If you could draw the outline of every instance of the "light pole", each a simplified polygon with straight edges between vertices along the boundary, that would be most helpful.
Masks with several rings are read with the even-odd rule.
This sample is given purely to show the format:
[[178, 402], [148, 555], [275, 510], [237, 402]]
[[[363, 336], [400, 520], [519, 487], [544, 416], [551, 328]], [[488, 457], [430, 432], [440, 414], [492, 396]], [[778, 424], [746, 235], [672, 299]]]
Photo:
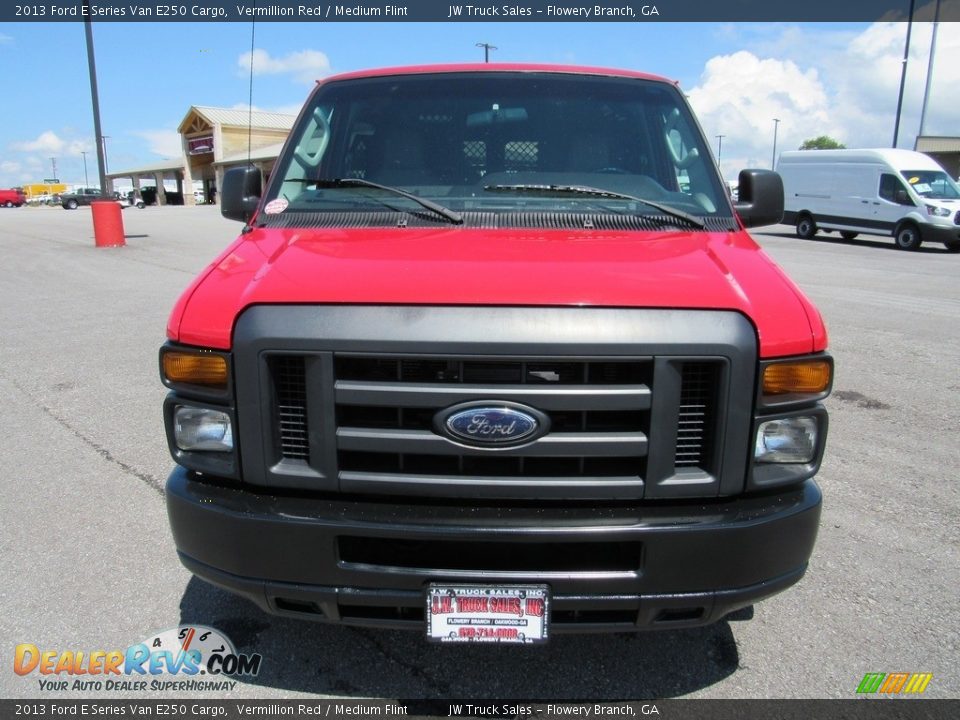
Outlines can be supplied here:
[[929, 96], [932, 82], [932, 78], [936, 49], [940, 12], [940, 0], [936, 0], [933, 28], [928, 63], [926, 82], [921, 113], [919, 133], [920, 136], [925, 135], [925, 127]]
[[105, 174], [109, 173], [109, 168], [107, 154], [107, 145], [106, 140], [112, 136], [101, 135], [101, 141], [103, 149], [103, 154], [105, 170]]
[[83, 156], [83, 160], [85, 177], [85, 187], [89, 187], [88, 172], [87, 173], [86, 151], [81, 151], [81, 155]]
[[[715, 135], [718, 140], [718, 146], [717, 163], [719, 168], [721, 162], [722, 144], [722, 139], [726, 136], [722, 134]], [[722, 175], [722, 169], [721, 172]]]
[[489, 64], [489, 54], [491, 50], [497, 50], [498, 48], [488, 43], [476, 43], [476, 47], [482, 47], [484, 50], [484, 62]]
[[771, 169], [775, 169], [776, 159], [776, 152], [777, 138], [778, 126], [781, 120], [777, 118], [773, 118], [774, 124], [773, 153], [772, 158]]
[[52, 178], [57, 181], [57, 172], [56, 159], [55, 157], [51, 157], [50, 159], [52, 167]]
[[84, 23], [90, 85], [94, 124], [94, 133], [98, 146], [98, 173], [100, 185], [101, 195], [104, 193], [106, 185], [106, 168], [102, 150], [104, 146], [102, 139], [100, 117], [99, 99], [93, 43], [92, 23], [89, 14], [89, 0], [84, 0], [84, 11], [86, 18]]
[[899, 91], [892, 148], [897, 147], [900, 122], [907, 68], [914, 11], [915, 0], [910, 0], [909, 14], [906, 38]]

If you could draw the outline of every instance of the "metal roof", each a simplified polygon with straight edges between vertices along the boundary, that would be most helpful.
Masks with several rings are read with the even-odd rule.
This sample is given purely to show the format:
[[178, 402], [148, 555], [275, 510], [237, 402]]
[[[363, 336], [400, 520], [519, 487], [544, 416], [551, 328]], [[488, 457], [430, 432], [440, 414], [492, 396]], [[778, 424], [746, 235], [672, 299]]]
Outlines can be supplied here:
[[254, 161], [274, 159], [279, 155], [284, 143], [282, 142], [254, 149], [248, 155], [247, 150], [224, 158], [214, 163], [216, 165], [231, 165], [245, 163], [248, 159]]
[[960, 137], [932, 136], [919, 136], [916, 140], [916, 150], [924, 152], [960, 152]]
[[110, 178], [119, 178], [135, 176], [150, 175], [160, 172], [172, 172], [176, 171], [182, 174], [184, 170], [183, 160], [178, 159], [169, 159], [133, 168], [130, 168], [122, 170], [112, 171], [105, 175]]
[[191, 107], [178, 128], [178, 132], [183, 133], [185, 125], [194, 113], [198, 114], [211, 125], [216, 125], [238, 127], [250, 127], [266, 129], [290, 130], [297, 116], [283, 113], [259, 111], [255, 110], [251, 112], [245, 109], [236, 109], [201, 106], [191, 106]]

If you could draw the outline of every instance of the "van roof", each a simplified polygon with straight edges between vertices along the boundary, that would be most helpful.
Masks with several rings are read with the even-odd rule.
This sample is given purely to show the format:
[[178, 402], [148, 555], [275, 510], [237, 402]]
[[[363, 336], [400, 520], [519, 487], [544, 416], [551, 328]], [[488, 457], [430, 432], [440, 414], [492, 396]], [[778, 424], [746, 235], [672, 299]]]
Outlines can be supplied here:
[[329, 82], [350, 79], [403, 75], [441, 73], [521, 72], [540, 72], [591, 75], [644, 79], [669, 83], [675, 85], [679, 83], [663, 77], [638, 71], [600, 67], [551, 64], [516, 63], [460, 63], [458, 64], [439, 64], [380, 68], [347, 72], [325, 78], [317, 82], [323, 84]]
[[939, 170], [943, 169], [938, 163], [926, 154], [911, 150], [890, 148], [877, 148], [875, 149], [848, 149], [787, 151], [782, 153], [778, 163], [799, 164], [834, 163], [882, 163], [898, 169]]

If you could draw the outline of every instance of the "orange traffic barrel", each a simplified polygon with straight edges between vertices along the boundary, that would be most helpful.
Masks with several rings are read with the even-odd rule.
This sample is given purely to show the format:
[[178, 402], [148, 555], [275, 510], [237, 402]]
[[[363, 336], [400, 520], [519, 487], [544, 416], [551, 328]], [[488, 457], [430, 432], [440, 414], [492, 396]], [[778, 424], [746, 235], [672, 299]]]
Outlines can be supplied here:
[[96, 247], [116, 247], [125, 245], [125, 238], [121, 213], [122, 207], [114, 200], [99, 200], [91, 203]]

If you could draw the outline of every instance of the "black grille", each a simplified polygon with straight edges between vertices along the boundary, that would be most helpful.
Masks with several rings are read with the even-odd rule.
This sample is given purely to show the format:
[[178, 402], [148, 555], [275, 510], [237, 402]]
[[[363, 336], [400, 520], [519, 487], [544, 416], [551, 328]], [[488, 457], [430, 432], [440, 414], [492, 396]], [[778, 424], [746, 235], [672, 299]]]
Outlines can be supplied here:
[[546, 384], [553, 383], [561, 385], [636, 384], [649, 383], [649, 363], [618, 361], [491, 360], [400, 358], [338, 356], [336, 360], [336, 375], [339, 380], [412, 382], [423, 383], [445, 383]]
[[642, 562], [642, 545], [637, 542], [611, 541], [607, 542], [521, 542], [434, 540], [406, 540], [408, 539], [341, 536], [338, 540], [338, 551], [340, 563], [349, 565], [391, 567], [399, 570], [424, 568], [439, 570], [459, 571], [596, 573], [601, 572], [639, 573]]
[[714, 422], [715, 400], [718, 384], [718, 366], [712, 363], [702, 362], [687, 362], [683, 368], [675, 463], [676, 468], [691, 467], [708, 470], [713, 447], [711, 441]]
[[[527, 478], [631, 478], [637, 481], [643, 476], [649, 420], [649, 387], [652, 363], [648, 358], [622, 361], [584, 360], [371, 357], [343, 355], [335, 358], [337, 398], [338, 464], [340, 472], [438, 477]], [[436, 414], [448, 406], [476, 400], [521, 402], [545, 413], [551, 420], [549, 435], [542, 441], [508, 451], [455, 446], [432, 431]], [[582, 443], [579, 449], [557, 443], [553, 448], [542, 446], [553, 439]], [[589, 444], [597, 440], [607, 441], [603, 448]]]
[[276, 426], [279, 436], [279, 447], [281, 456], [286, 459], [297, 460], [307, 460], [309, 456], [309, 446], [306, 405], [307, 401], [304, 358], [300, 356], [275, 356], [270, 361], [274, 386]]
[[[541, 491], [557, 498], [636, 498], [644, 496], [645, 484], [679, 473], [699, 472], [714, 477], [718, 470], [717, 433], [722, 417], [718, 406], [726, 363], [721, 359], [658, 360], [652, 357], [552, 359], [548, 357], [507, 358], [357, 354], [340, 352], [327, 355], [328, 360], [312, 362], [309, 355], [270, 355], [267, 360], [272, 382], [276, 445], [278, 458], [316, 468], [322, 465], [326, 477], [335, 478], [340, 491], [385, 494], [439, 494], [451, 497], [538, 497]], [[549, 430], [527, 443], [493, 448], [478, 446], [446, 436], [436, 418], [445, 409], [470, 402], [520, 404], [549, 418]], [[657, 403], [658, 422], [653, 422], [658, 373], [669, 368], [679, 369], [679, 377], [666, 371], [665, 397], [678, 400]], [[320, 419], [330, 443], [311, 449], [309, 417]], [[662, 428], [676, 422], [676, 442], [664, 445]], [[659, 443], [650, 449], [651, 434]], [[658, 453], [654, 469], [650, 454]], [[646, 478], [648, 466], [656, 478]]]

